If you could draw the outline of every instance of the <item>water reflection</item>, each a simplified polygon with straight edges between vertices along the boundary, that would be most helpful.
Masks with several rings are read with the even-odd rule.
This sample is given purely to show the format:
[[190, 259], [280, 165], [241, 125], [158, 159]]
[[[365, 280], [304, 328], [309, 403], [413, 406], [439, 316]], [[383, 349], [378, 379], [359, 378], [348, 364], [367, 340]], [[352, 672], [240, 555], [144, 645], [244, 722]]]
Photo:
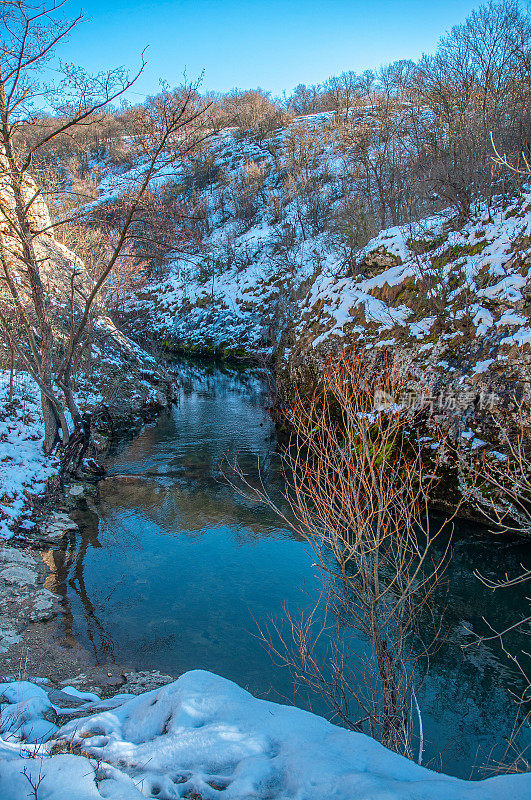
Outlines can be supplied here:
[[[282, 615], [284, 604], [309, 606], [320, 590], [307, 546], [279, 527], [271, 513], [243, 499], [220, 478], [219, 463], [229, 452], [236, 453], [243, 469], [252, 479], [259, 459], [262, 476], [277, 500], [281, 499], [282, 484], [275, 455], [275, 430], [266, 408], [268, 401], [267, 387], [258, 373], [181, 363], [183, 387], [179, 406], [132, 441], [125, 443], [109, 458], [109, 477], [101, 483], [101, 499], [95, 513], [88, 511], [80, 520], [83, 535], [71, 537], [65, 552], [50, 552], [44, 556], [52, 569], [49, 586], [59, 593], [63, 604], [65, 636], [79, 639], [102, 664], [113, 660], [136, 669], [158, 669], [174, 674], [193, 668], [207, 668], [232, 679], [259, 695], [301, 703], [297, 685], [286, 671], [275, 666], [255, 636], [257, 622]], [[456, 534], [449, 586], [436, 597], [439, 607], [447, 610], [445, 643], [431, 661], [429, 676], [420, 695], [428, 744], [426, 757], [434, 767], [441, 755], [445, 770], [468, 777], [474, 764], [482, 765], [491, 749], [501, 754], [515, 712], [504, 688], [507, 683], [517, 686], [516, 678], [493, 645], [461, 650], [468, 640], [467, 627], [479, 633], [484, 630], [483, 615], [500, 628], [516, 617], [525, 593], [520, 589], [493, 595], [472, 576], [475, 567], [491, 578], [517, 567], [526, 555], [517, 546], [478, 537], [477, 530], [462, 527]], [[318, 698], [311, 698], [316, 712], [326, 712]]]
[[60, 549], [52, 549], [42, 552], [41, 556], [49, 571], [44, 587], [58, 595], [62, 611], [62, 621], [64, 643], [71, 646], [77, 641], [78, 615], [81, 615], [86, 633], [86, 637], [97, 662], [106, 661], [114, 661], [114, 646], [113, 641], [99, 617], [93, 601], [85, 583], [85, 558], [90, 547], [99, 547], [97, 525], [83, 525], [83, 536], [79, 537], [69, 531], [64, 547]]

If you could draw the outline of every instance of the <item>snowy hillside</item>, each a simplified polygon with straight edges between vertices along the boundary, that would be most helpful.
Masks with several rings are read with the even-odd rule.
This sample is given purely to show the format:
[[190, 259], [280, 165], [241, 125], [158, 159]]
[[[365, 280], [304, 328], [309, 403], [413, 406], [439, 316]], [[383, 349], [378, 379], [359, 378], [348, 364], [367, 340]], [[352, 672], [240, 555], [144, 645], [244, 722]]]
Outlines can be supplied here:
[[[479, 206], [466, 224], [454, 230], [443, 215], [405, 226], [384, 230], [358, 253], [352, 275], [338, 278], [319, 275], [301, 305], [299, 321], [295, 323], [279, 366], [287, 386], [306, 365], [339, 347], [350, 346], [371, 356], [384, 351], [391, 353], [407, 382], [401, 402], [424, 412], [428, 427], [438, 441], [441, 429], [447, 430], [455, 443], [497, 456], [507, 443], [508, 431], [527, 424], [521, 414], [529, 400], [531, 324], [531, 297], [529, 291], [529, 271], [531, 267], [531, 193], [508, 200], [496, 197], [490, 207]], [[515, 387], [519, 387], [519, 400], [515, 400]]]
[[103, 701], [68, 687], [52, 701], [43, 686], [21, 681], [0, 685], [3, 701], [1, 716], [0, 796], [5, 800], [19, 800], [35, 796], [53, 800], [73, 800], [72, 786], [77, 800], [95, 800], [102, 797], [122, 800], [197, 798], [204, 800], [269, 800], [377, 800], [525, 800], [531, 792], [531, 775], [508, 775], [481, 781], [465, 781], [430, 771], [390, 751], [371, 738], [338, 727], [306, 711], [256, 699], [230, 681], [207, 672], [193, 670], [167, 686], [138, 696], [122, 695]]
[[160, 341], [188, 352], [252, 358], [276, 358], [280, 382], [289, 387], [307, 363], [336, 347], [348, 346], [371, 353], [386, 349], [393, 352], [410, 378], [409, 389], [431, 411], [441, 412], [438, 420], [457, 437], [479, 448], [490, 442], [494, 453], [499, 449], [499, 433], [491, 411], [497, 409], [514, 416], [514, 381], [522, 381], [524, 401], [531, 383], [526, 353], [531, 341], [531, 306], [528, 275], [531, 264], [531, 191], [514, 196], [498, 196], [472, 207], [468, 221], [460, 222], [449, 209], [406, 225], [385, 228], [362, 247], [356, 247], [351, 209], [356, 200], [357, 183], [350, 178], [349, 148], [341, 137], [347, 134], [328, 113], [300, 118], [263, 141], [229, 129], [210, 140], [196, 166], [182, 165], [176, 178], [193, 188], [204, 215], [202, 240], [172, 263], [167, 277], [150, 282], [126, 306], [126, 328], [140, 338], [147, 329]]
[[27, 507], [27, 492], [38, 493], [44, 491], [46, 482], [57, 470], [59, 466], [58, 459], [45, 457], [42, 448], [44, 432], [38, 386], [27, 374], [17, 374], [14, 379], [13, 395], [10, 403], [10, 373], [6, 371], [0, 373], [0, 407], [6, 410], [6, 414], [0, 423], [0, 484], [2, 488], [2, 494], [0, 498], [0, 538], [4, 539], [12, 536], [13, 526], [17, 521], [24, 530], [31, 529], [34, 524], [29, 518], [29, 511]]
[[348, 184], [348, 153], [329, 114], [299, 118], [263, 142], [227, 129], [211, 140], [194, 168], [184, 166], [172, 178], [192, 185], [204, 214], [203, 241], [174, 261], [166, 278], [152, 281], [125, 306], [129, 328], [138, 334], [149, 328], [161, 340], [189, 351], [214, 352], [255, 357], [274, 354], [289, 330], [294, 348], [319, 345], [346, 335], [365, 347], [396, 345], [410, 339], [425, 345], [424, 354], [442, 338], [474, 337], [469, 372], [483, 371], [498, 358], [504, 360], [511, 345], [522, 346], [530, 337], [526, 284], [531, 248], [531, 193], [510, 199], [496, 197], [489, 206], [476, 206], [468, 223], [459, 226], [450, 211], [409, 224], [383, 230], [361, 249], [350, 242], [348, 204], [354, 201], [355, 184]]
[[[448, 219], [442, 216], [383, 231], [361, 250], [356, 260], [357, 275], [340, 279], [322, 276], [317, 279], [303, 305], [303, 320], [296, 329], [296, 339], [309, 327], [320, 331], [311, 342], [314, 348], [331, 337], [342, 337], [348, 333], [367, 348], [397, 343], [408, 338], [427, 343], [426, 350], [434, 346], [434, 339], [440, 335], [473, 337], [484, 355], [504, 359], [510, 346], [522, 346], [531, 340], [528, 274], [531, 267], [531, 193], [525, 193], [520, 197], [504, 203], [500, 197], [491, 208], [480, 206], [464, 226], [456, 230], [448, 230]], [[472, 365], [472, 372], [480, 372], [487, 368], [484, 364]]]
[[[324, 113], [298, 118], [263, 141], [228, 128], [212, 138], [192, 169], [184, 166], [171, 177], [190, 185], [204, 214], [204, 236], [198, 247], [175, 260], [167, 278], [153, 282], [126, 306], [131, 329], [138, 332], [147, 325], [160, 337], [187, 350], [242, 355], [271, 355], [277, 348], [281, 335], [292, 319], [295, 306], [316, 276], [338, 274], [345, 258], [341, 237], [332, 236], [330, 229], [345, 202], [343, 185], [349, 170], [335, 140], [339, 134], [332, 123], [333, 114]], [[101, 202], [115, 196], [118, 183], [106, 187]]]

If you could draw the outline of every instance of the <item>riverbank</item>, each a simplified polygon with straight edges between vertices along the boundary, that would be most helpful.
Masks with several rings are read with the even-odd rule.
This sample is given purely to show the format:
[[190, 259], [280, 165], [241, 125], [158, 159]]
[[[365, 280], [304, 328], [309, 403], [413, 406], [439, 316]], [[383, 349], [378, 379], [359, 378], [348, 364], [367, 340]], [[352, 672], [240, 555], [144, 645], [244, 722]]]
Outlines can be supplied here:
[[[25, 630], [14, 632], [19, 637], [0, 658], [0, 673], [13, 679], [44, 677], [55, 692], [65, 683], [106, 697], [123, 691], [131, 672], [153, 678], [153, 669], [170, 679], [198, 666], [229, 677], [258, 696], [303, 705], [306, 697], [297, 691], [286, 671], [276, 667], [254, 634], [256, 621], [281, 616], [284, 604], [305, 607], [318, 593], [311, 556], [297, 538], [289, 535], [270, 514], [239, 497], [220, 478], [218, 463], [230, 452], [237, 454], [247, 475], [256, 476], [257, 462], [274, 495], [281, 498], [283, 487], [275, 459], [275, 429], [269, 413], [270, 395], [260, 372], [193, 360], [178, 362], [180, 403], [132, 438], [127, 433], [105, 458], [107, 477], [98, 484], [98, 498], [92, 497], [93, 483], [72, 483], [64, 500], [56, 498], [46, 526], [26, 535], [23, 554], [33, 557], [37, 580], [27, 585], [27, 594], [47, 588], [57, 600], [46, 619], [24, 620]], [[463, 530], [455, 536], [453, 564], [449, 572], [451, 608], [448, 618], [448, 645], [432, 662], [426, 695], [418, 696], [424, 713], [428, 761], [444, 746], [449, 771], [467, 778], [474, 764], [477, 777], [495, 743], [501, 758], [504, 733], [511, 724], [513, 706], [499, 689], [506, 667], [489, 648], [461, 650], [468, 640], [466, 625], [479, 632], [479, 613], [501, 626], [511, 617], [520, 595], [493, 597], [472, 574], [474, 568], [493, 576], [518, 567], [522, 553], [498, 540], [478, 541], [473, 531]], [[327, 710], [312, 697], [312, 707], [326, 716]], [[443, 591], [437, 603], [446, 608], [449, 599]], [[467, 705], [467, 714], [455, 713]]]
[[81, 534], [74, 518], [97, 498], [97, 487], [92, 483], [72, 483], [66, 494], [59, 493], [55, 485], [41, 498], [33, 497], [33, 517], [38, 516], [31, 530], [19, 528], [8, 545], [0, 545], [0, 673], [4, 681], [33, 680], [36, 676], [46, 680], [49, 687], [58, 690], [65, 684], [73, 684], [78, 690], [93, 692], [105, 696], [127, 686], [127, 690], [136, 693], [161, 686], [176, 678], [156, 671], [136, 671], [131, 664], [117, 662], [112, 656], [102, 661], [93, 650], [81, 643], [71, 631], [68, 610], [64, 605], [64, 598], [57, 585], [57, 561], [63, 560], [63, 554]]
[[[528, 286], [531, 263], [531, 192], [526, 188], [511, 197], [498, 195], [471, 208], [468, 220], [459, 222], [449, 211], [383, 230], [346, 260], [344, 252], [335, 247], [333, 237], [319, 235], [290, 239], [292, 273], [283, 274], [279, 266], [279, 240], [269, 221], [267, 208], [259, 206], [243, 228], [230, 218], [220, 220], [214, 206], [208, 205], [210, 239], [192, 262], [177, 259], [166, 277], [149, 282], [125, 305], [124, 327], [137, 337], [149, 328], [157, 340], [188, 354], [233, 356], [273, 365], [281, 399], [289, 399], [295, 386], [309, 394], [318, 387], [321, 366], [346, 351], [364, 358], [369, 366], [385, 357], [399, 376], [401, 396], [387, 400], [414, 409], [423, 422], [418, 434], [426, 449], [438, 447], [442, 435], [448, 439], [447, 458], [454, 474], [445, 481], [444, 498], [450, 489], [452, 507], [459, 502], [458, 470], [464, 462], [510, 456], [511, 444], [519, 436], [527, 443], [531, 429], [530, 404], [531, 297]], [[215, 158], [241, 157], [242, 144], [228, 134], [212, 145]], [[207, 262], [204, 252], [216, 251], [224, 241], [231, 242], [236, 255]], [[224, 187], [215, 183], [208, 190], [223, 195]], [[268, 165], [272, 177], [277, 166]], [[472, 506], [465, 515], [474, 518]]]
[[21, 800], [32, 788], [50, 800], [71, 800], [74, 785], [77, 800], [115, 797], [120, 800], [139, 800], [146, 797], [242, 800], [246, 799], [321, 800], [333, 797], [337, 800], [372, 800], [375, 796], [409, 800], [526, 800], [531, 790], [531, 775], [507, 775], [476, 782], [460, 780], [428, 770], [390, 751], [371, 738], [339, 728], [308, 712], [254, 698], [234, 683], [204, 671], [192, 671], [168, 686], [134, 697], [124, 692], [103, 702], [93, 695], [78, 693], [74, 687], [64, 687], [62, 693], [50, 692], [45, 684], [17, 683], [0, 685], [4, 703], [1, 713], [0, 795], [6, 800]]
[[[13, 679], [25, 675], [42, 675], [56, 682], [96, 668], [94, 656], [74, 640], [66, 639], [58, 621], [64, 612], [59, 598], [53, 591], [54, 554], [66, 546], [79, 532], [72, 515], [78, 507], [97, 495], [97, 480], [104, 472], [100, 462], [115, 440], [125, 432], [132, 436], [170, 406], [177, 398], [171, 370], [162, 371], [154, 358], [120, 332], [109, 320], [101, 319], [96, 326], [93, 354], [98, 364], [87, 361], [77, 378], [76, 398], [83, 414], [90, 418], [91, 430], [90, 446], [85, 454], [77, 480], [69, 476], [65, 484], [60, 457], [45, 457], [42, 450], [44, 431], [38, 386], [26, 372], [0, 371], [0, 404], [6, 411], [0, 425], [0, 478], [2, 489], [0, 500], [0, 673]], [[110, 682], [113, 687], [122, 683], [126, 667], [109, 664], [107, 669], [116, 680]], [[100, 670], [87, 677], [87, 685], [97, 683]]]

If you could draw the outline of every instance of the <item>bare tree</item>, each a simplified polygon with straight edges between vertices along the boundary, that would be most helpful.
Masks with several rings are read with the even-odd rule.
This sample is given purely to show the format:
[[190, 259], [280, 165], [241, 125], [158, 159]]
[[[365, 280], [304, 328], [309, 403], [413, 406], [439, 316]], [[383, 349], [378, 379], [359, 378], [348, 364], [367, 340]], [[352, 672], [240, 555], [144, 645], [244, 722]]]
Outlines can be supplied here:
[[435, 55], [421, 59], [418, 71], [418, 90], [432, 115], [431, 136], [426, 138], [418, 161], [429, 191], [435, 191], [443, 200], [453, 205], [462, 219], [467, 218], [471, 201], [475, 196], [489, 192], [489, 132], [493, 133], [498, 146], [508, 150], [528, 151], [531, 129], [529, 102], [531, 95], [531, 76], [529, 54], [531, 43], [531, 27], [528, 15], [520, 9], [517, 0], [489, 0], [460, 25], [456, 26], [442, 38]]
[[348, 120], [350, 113], [359, 101], [361, 93], [359, 77], [352, 71], [342, 73], [327, 80], [323, 88], [323, 95], [327, 98], [329, 107], [335, 111], [338, 119]]
[[299, 84], [294, 90], [287, 103], [289, 109], [298, 115], [304, 115], [326, 110], [326, 103], [323, 97], [323, 87], [319, 85], [306, 86], [305, 84]]
[[[199, 121], [206, 105], [197, 102], [197, 84], [187, 84], [179, 91], [164, 91], [134, 117], [134, 137], [142, 157], [135, 175], [129, 176], [129, 203], [113, 249], [94, 280], [87, 280], [81, 264], [72, 265], [65, 279], [70, 286], [67, 330], [59, 330], [56, 319], [58, 302], [57, 287], [49, 279], [46, 235], [68, 220], [49, 220], [41, 189], [31, 177], [31, 168], [40, 151], [56, 138], [90, 125], [98, 113], [123, 94], [134, 82], [144, 67], [131, 79], [120, 69], [90, 77], [76, 66], [63, 67], [61, 83], [52, 90], [43, 84], [43, 72], [58, 45], [82, 20], [82, 13], [72, 20], [62, 18], [63, 1], [49, 4], [25, 2], [2, 4], [2, 29], [0, 48], [0, 222], [2, 230], [1, 262], [3, 289], [0, 311], [0, 326], [15, 348], [19, 357], [40, 387], [45, 428], [45, 451], [50, 453], [59, 442], [66, 446], [70, 434], [65, 411], [69, 410], [76, 426], [81, 426], [81, 415], [72, 392], [72, 377], [79, 351], [89, 333], [100, 291], [120, 258], [143, 198], [153, 180], [193, 148], [204, 135]], [[43, 102], [54, 103], [60, 116], [50, 115], [44, 122], [37, 109]], [[32, 124], [38, 117], [40, 122], [38, 135], [29, 140], [18, 133]], [[25, 333], [20, 340], [12, 335], [15, 319]], [[74, 217], [79, 218], [84, 213], [75, 211]]]

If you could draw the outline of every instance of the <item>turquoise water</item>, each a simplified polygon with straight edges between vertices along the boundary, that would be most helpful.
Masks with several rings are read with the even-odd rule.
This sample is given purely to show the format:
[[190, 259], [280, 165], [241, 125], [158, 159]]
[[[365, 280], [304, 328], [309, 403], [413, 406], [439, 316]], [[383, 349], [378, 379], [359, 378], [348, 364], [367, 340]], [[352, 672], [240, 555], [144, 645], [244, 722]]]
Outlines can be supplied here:
[[[115, 661], [135, 669], [155, 669], [175, 675], [192, 668], [206, 668], [233, 680], [259, 696], [300, 705], [310, 701], [315, 712], [326, 714], [326, 708], [318, 697], [305, 697], [287, 670], [275, 664], [255, 634], [271, 617], [282, 619], [284, 605], [306, 607], [317, 598], [320, 586], [307, 545], [282, 528], [274, 514], [242, 498], [221, 476], [218, 464], [229, 455], [235, 455], [250, 480], [257, 480], [257, 462], [267, 488], [281, 504], [283, 485], [277, 462], [275, 429], [268, 413], [268, 388], [259, 373], [181, 362], [182, 387], [180, 404], [133, 440], [125, 442], [108, 458], [108, 478], [100, 484], [101, 497], [95, 514], [85, 514], [82, 535], [71, 544], [60, 572], [65, 606], [65, 627], [103, 663]], [[515, 712], [505, 686], [518, 687], [517, 680], [495, 645], [463, 650], [466, 625], [482, 631], [484, 615], [497, 627], [514, 620], [522, 608], [524, 592], [518, 590], [492, 595], [472, 575], [475, 567], [492, 578], [516, 567], [527, 556], [521, 547], [482, 536], [471, 526], [456, 531], [449, 587], [437, 597], [441, 614], [446, 607], [445, 626], [446, 643], [431, 661], [429, 674], [420, 693], [427, 743], [425, 761], [462, 777], [477, 776], [492, 749], [500, 756]], [[353, 650], [364, 648], [364, 642], [353, 640]]]

